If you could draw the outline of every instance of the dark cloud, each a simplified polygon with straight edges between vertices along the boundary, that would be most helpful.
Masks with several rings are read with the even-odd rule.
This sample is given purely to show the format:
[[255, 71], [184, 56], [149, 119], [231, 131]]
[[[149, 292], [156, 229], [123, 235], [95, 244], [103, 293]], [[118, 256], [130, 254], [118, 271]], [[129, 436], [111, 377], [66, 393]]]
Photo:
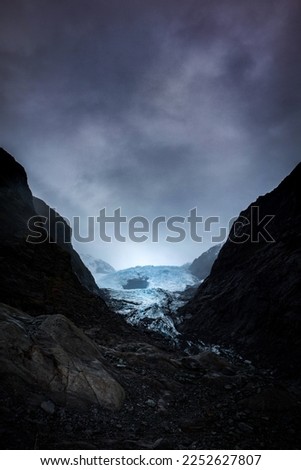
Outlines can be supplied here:
[[[300, 101], [301, 65], [299, 51], [301, 38], [300, 3], [296, 0], [280, 0], [244, 2], [240, 0], [109, 0], [68, 0], [63, 1], [29, 0], [3, 0], [1, 4], [0, 31], [0, 87], [2, 144], [26, 166], [34, 192], [70, 218], [72, 214], [93, 215], [103, 206], [111, 211], [120, 206], [126, 215], [141, 214], [151, 219], [159, 215], [187, 215], [188, 209], [197, 206], [203, 215], [219, 215], [226, 221], [262, 193], [272, 189], [300, 159]], [[199, 254], [207, 247], [187, 242], [180, 245], [128, 245], [126, 258], [124, 245], [84, 247], [83, 251], [94, 252], [117, 266], [142, 262], [180, 263]]]

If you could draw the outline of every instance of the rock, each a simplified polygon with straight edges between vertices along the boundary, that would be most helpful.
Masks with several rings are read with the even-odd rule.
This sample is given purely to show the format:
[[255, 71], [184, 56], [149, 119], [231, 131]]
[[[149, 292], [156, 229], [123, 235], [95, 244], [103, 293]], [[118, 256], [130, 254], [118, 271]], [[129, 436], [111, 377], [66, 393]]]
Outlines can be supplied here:
[[155, 450], [172, 450], [174, 449], [174, 445], [172, 441], [167, 438], [160, 438], [154, 443], [153, 448]]
[[[124, 391], [114, 378], [106, 371], [101, 354], [97, 346], [89, 339], [70, 321], [62, 315], [57, 315], [33, 317], [6, 305], [0, 303], [0, 370], [3, 376], [2, 381], [6, 381], [8, 387], [12, 388], [16, 394], [24, 394], [24, 389], [45, 391], [54, 403], [67, 406], [82, 407], [92, 404], [107, 408], [118, 409], [122, 405], [124, 397]], [[47, 412], [51, 413], [52, 408], [48, 402], [44, 402], [43, 409]]]
[[[204, 351], [196, 355], [185, 356], [179, 360], [171, 360], [171, 362], [179, 367], [183, 367], [189, 370], [198, 372], [202, 374], [210, 372], [215, 372], [220, 373], [224, 375], [230, 376], [235, 374], [233, 367], [226, 359], [213, 352], [209, 351]], [[194, 374], [190, 376], [194, 379]], [[187, 377], [190, 375], [186, 373]]]
[[166, 403], [164, 399], [160, 398], [158, 401], [158, 411], [164, 414], [165, 413], [167, 412], [166, 405]]
[[180, 419], [179, 424], [181, 430], [186, 433], [193, 433], [198, 432], [203, 429], [205, 424], [203, 418], [192, 417], [188, 418]]
[[53, 402], [49, 400], [50, 401], [45, 401], [41, 403], [41, 407], [46, 413], [50, 414], [54, 414], [55, 410], [55, 406]]
[[119, 360], [117, 364], [116, 363], [116, 367], [121, 368], [126, 368], [127, 366], [124, 362], [123, 360]]
[[238, 428], [242, 431], [246, 433], [249, 433], [253, 432], [253, 427], [243, 422], [239, 422], [241, 423], [238, 423]]
[[270, 387], [262, 391], [258, 392], [243, 400], [239, 403], [241, 406], [246, 407], [253, 411], [259, 411], [263, 412], [268, 411], [283, 411], [292, 410], [297, 407], [297, 401], [295, 396], [287, 390], [276, 387]]
[[149, 398], [146, 402], [146, 405], [152, 408], [155, 408], [156, 406], [156, 402], [154, 400], [150, 399]]

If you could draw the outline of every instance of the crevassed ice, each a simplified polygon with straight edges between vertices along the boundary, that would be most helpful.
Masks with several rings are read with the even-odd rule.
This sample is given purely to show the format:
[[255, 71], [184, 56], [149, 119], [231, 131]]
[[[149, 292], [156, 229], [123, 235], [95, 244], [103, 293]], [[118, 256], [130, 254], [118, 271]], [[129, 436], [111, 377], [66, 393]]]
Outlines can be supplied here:
[[[148, 329], [158, 331], [172, 339], [176, 339], [179, 334], [170, 315], [186, 302], [182, 299], [180, 293], [188, 287], [199, 284], [199, 280], [196, 278], [184, 268], [173, 266], [146, 266], [131, 268], [110, 274], [102, 278], [100, 285], [101, 288], [109, 289], [111, 299], [110, 304], [117, 312], [125, 316], [128, 322], [135, 325], [140, 325]], [[148, 288], [142, 289], [123, 289], [128, 280], [135, 279], [148, 279]]]

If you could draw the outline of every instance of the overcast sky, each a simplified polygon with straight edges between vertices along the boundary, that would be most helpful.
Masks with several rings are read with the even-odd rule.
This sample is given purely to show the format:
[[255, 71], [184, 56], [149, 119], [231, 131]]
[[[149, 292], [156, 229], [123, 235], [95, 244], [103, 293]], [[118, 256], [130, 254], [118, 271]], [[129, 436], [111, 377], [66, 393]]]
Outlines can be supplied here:
[[[300, 159], [301, 122], [300, 102], [301, 66], [300, 55], [301, 29], [299, 0], [60, 0], [1, 0], [0, 13], [0, 122], [1, 144], [25, 166], [33, 192], [70, 219], [74, 215], [81, 215], [84, 229], [87, 215], [97, 216], [99, 210], [105, 207], [109, 215], [119, 206], [126, 217], [141, 215], [151, 220], [159, 216], [186, 216], [194, 206], [203, 217], [220, 216], [224, 225], [260, 195], [272, 189], [290, 172]], [[188, 236], [182, 243], [165, 243], [163, 228], [159, 243], [104, 243], [97, 238], [94, 244], [75, 244], [78, 251], [98, 256], [118, 268], [141, 264], [182, 264], [193, 259], [210, 246], [208, 236], [204, 243], [194, 242]]]

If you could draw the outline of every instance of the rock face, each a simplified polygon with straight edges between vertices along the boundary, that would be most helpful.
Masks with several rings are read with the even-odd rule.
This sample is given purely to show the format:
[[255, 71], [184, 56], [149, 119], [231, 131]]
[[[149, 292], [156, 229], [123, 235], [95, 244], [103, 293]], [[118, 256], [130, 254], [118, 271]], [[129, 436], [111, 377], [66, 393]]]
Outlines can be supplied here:
[[[206, 341], [235, 346], [244, 354], [260, 358], [266, 363], [273, 364], [282, 368], [293, 374], [297, 373], [301, 358], [301, 172], [300, 163], [291, 174], [272, 192], [260, 197], [244, 211], [240, 215], [217, 259], [214, 264], [210, 275], [199, 288], [194, 298], [183, 309], [184, 321], [181, 331], [188, 336]], [[265, 219], [260, 228], [256, 222], [257, 215], [260, 223], [266, 215], [274, 215], [273, 220]], [[269, 243], [269, 237], [263, 227], [267, 223], [266, 228], [275, 241]], [[265, 239], [259, 234], [259, 228], [264, 235]], [[249, 239], [241, 244], [243, 237]], [[247, 221], [253, 222], [247, 225]]]
[[0, 304], [0, 368], [2, 387], [4, 383], [13, 393], [22, 396], [31, 394], [32, 400], [41, 401], [45, 404], [50, 400], [59, 405], [83, 408], [92, 404], [103, 407], [115, 409], [120, 407], [124, 398], [124, 391], [114, 378], [107, 372], [103, 365], [103, 359], [97, 346], [89, 339], [75, 325], [62, 315], [42, 315], [35, 318], [31, 316], [4, 304]]
[[22, 238], [27, 229], [27, 222], [29, 218], [36, 214], [33, 205], [32, 194], [27, 183], [27, 176], [23, 167], [10, 155], [0, 147], [0, 225], [0, 242], [6, 241], [9, 242], [12, 238], [17, 239]]
[[[80, 326], [90, 327], [96, 322], [102, 322], [102, 335], [105, 341], [114, 340], [114, 334], [122, 334], [127, 325], [121, 318], [110, 311], [101, 297], [92, 292], [94, 284], [93, 279], [88, 270], [82, 263], [73, 249], [70, 243], [63, 243], [59, 236], [57, 243], [46, 242], [37, 244], [27, 242], [27, 237], [30, 233], [27, 225], [30, 218], [37, 215], [32, 194], [28, 186], [25, 170], [14, 158], [1, 148], [0, 153], [0, 259], [1, 263], [0, 278], [0, 301], [34, 315], [47, 314], [61, 314], [76, 322]], [[35, 200], [40, 213], [46, 211], [48, 206], [40, 201]], [[67, 239], [72, 236], [66, 226]], [[90, 292], [86, 287], [89, 281], [91, 288]], [[112, 323], [114, 326], [112, 333]]]
[[64, 218], [53, 209], [48, 206], [43, 200], [33, 197], [33, 202], [36, 213], [41, 216], [44, 217], [46, 222], [44, 226], [47, 231], [49, 237], [54, 241], [62, 248], [70, 254], [71, 264], [74, 272], [83, 286], [92, 292], [100, 294], [99, 290], [91, 273], [84, 264], [79, 255], [73, 248], [71, 241], [72, 234], [72, 230]]
[[189, 267], [189, 270], [193, 275], [202, 280], [208, 276], [221, 248], [220, 244], [210, 248], [210, 249], [203, 253], [197, 258], [193, 261]]

